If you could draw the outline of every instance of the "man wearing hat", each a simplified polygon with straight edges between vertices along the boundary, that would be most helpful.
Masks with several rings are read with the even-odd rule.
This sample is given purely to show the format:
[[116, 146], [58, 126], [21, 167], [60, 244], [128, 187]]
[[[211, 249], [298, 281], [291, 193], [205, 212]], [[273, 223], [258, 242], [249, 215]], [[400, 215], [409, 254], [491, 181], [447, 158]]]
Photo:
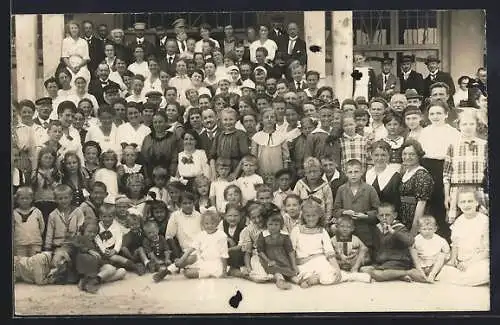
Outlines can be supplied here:
[[424, 86], [424, 82], [422, 74], [417, 72], [412, 69], [412, 64], [414, 61], [414, 56], [410, 55], [403, 55], [401, 63], [401, 72], [399, 75], [400, 84], [401, 88], [401, 92], [405, 92], [408, 89], [413, 89], [419, 94], [423, 94]]
[[420, 108], [422, 104], [422, 99], [424, 98], [420, 95], [418, 93], [415, 89], [407, 89], [405, 92], [405, 96], [408, 102], [408, 105], [412, 105], [417, 107]]
[[163, 95], [160, 91], [152, 90], [148, 91], [145, 95], [146, 99], [145, 103], [152, 103], [156, 105], [156, 109], [166, 107], [167, 102]]
[[450, 74], [439, 70], [439, 66], [440, 60], [434, 55], [430, 55], [426, 58], [425, 63], [429, 71], [429, 75], [424, 79], [424, 90], [423, 94], [425, 98], [430, 96], [430, 86], [437, 82], [442, 82], [446, 83], [449, 87], [449, 96], [452, 97], [455, 92], [455, 86], [452, 78]]
[[399, 79], [396, 75], [392, 73], [392, 65], [393, 59], [384, 54], [384, 58], [382, 60], [382, 73], [378, 75], [376, 80], [376, 84], [378, 95], [386, 99], [390, 99], [393, 94], [399, 93], [400, 87]]
[[136, 22], [134, 25], [134, 31], [136, 36], [134, 40], [127, 45], [131, 54], [132, 53], [134, 52], [136, 47], [141, 45], [144, 50], [144, 58], [148, 59], [147, 58], [151, 55], [155, 55], [155, 48], [153, 44], [147, 40], [146, 41], [144, 33], [146, 28], [146, 24], [142, 22]]
[[174, 30], [176, 35], [177, 53], [180, 54], [184, 53], [187, 49], [187, 36], [185, 28], [186, 28], [186, 24], [185, 19], [181, 18], [177, 19], [173, 22], [173, 24]]
[[285, 35], [283, 26], [284, 22], [284, 17], [281, 15], [273, 15], [271, 18], [271, 28], [269, 32], [268, 38], [279, 44], [286, 35]]
[[35, 101], [35, 105], [37, 106], [37, 115], [38, 116], [33, 119], [33, 123], [39, 125], [44, 129], [42, 130], [47, 130], [49, 125], [50, 120], [50, 116], [53, 110], [52, 103], [52, 98], [50, 97], [43, 97], [41, 98], [40, 98]]
[[115, 85], [119, 90], [119, 85], [115, 82], [109, 80], [110, 70], [108, 65], [104, 61], [98, 65], [97, 72], [97, 77], [99, 78], [90, 81], [88, 91], [90, 94], [94, 95], [99, 105], [105, 104], [106, 102], [104, 99], [104, 87], [111, 85]]

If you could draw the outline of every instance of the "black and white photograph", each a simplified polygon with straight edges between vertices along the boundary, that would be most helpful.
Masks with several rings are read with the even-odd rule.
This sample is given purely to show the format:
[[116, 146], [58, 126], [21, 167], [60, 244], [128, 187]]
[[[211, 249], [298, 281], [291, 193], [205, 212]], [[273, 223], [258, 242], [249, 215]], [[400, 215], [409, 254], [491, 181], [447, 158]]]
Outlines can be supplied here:
[[254, 313], [490, 311], [490, 289], [488, 105], [486, 53], [486, 9], [434, 10], [262, 11], [11, 14], [11, 105], [12, 255], [14, 317], [41, 316], [224, 314]]

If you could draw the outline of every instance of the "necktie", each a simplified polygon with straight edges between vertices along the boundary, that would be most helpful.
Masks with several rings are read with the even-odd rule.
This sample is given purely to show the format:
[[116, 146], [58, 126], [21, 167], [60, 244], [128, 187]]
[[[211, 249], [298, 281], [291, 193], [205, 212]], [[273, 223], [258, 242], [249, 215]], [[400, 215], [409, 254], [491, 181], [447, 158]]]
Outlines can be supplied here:
[[46, 122], [43, 122], [43, 128], [46, 129], [48, 128], [48, 122], [44, 121]]
[[433, 82], [436, 78], [436, 74], [431, 74], [431, 79]]
[[137, 43], [138, 45], [142, 45], [142, 40], [138, 40]]
[[301, 90], [301, 82], [296, 81], [298, 82], [296, 82], [296, 87], [297, 91], [300, 90]]
[[173, 62], [173, 58], [171, 57], [169, 57], [169, 64], [172, 64]]
[[207, 134], [209, 139], [212, 140], [213, 138], [213, 131], [207, 130]]
[[289, 40], [289, 44], [288, 53], [290, 55], [292, 54], [294, 42], [293, 40]]
[[384, 84], [387, 84], [388, 78], [388, 76], [386, 75], [384, 75]]
[[182, 52], [184, 52], [186, 48], [184, 41], [181, 41], [181, 44]]

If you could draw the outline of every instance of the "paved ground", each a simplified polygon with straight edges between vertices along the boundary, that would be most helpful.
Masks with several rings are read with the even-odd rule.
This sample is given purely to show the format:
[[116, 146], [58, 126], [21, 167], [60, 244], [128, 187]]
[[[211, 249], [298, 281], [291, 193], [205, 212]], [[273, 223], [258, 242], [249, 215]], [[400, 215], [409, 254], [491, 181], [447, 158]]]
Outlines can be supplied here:
[[[96, 295], [81, 292], [74, 285], [40, 287], [21, 283], [15, 285], [15, 314], [20, 315], [83, 315], [122, 314], [169, 314], [192, 313], [224, 313], [341, 312], [430, 311], [480, 311], [489, 310], [489, 287], [459, 287], [450, 285], [407, 283], [400, 282], [364, 284], [360, 283], [346, 283], [333, 286], [321, 286], [305, 289], [295, 286], [290, 291], [282, 291], [276, 288], [274, 284], [255, 284], [244, 280], [231, 278], [225, 279], [187, 280], [180, 275], [176, 275], [155, 285], [150, 275], [139, 277], [133, 274], [128, 274], [125, 280], [104, 285]], [[228, 301], [235, 293], [239, 289], [244, 298], [237, 309], [230, 307]]]

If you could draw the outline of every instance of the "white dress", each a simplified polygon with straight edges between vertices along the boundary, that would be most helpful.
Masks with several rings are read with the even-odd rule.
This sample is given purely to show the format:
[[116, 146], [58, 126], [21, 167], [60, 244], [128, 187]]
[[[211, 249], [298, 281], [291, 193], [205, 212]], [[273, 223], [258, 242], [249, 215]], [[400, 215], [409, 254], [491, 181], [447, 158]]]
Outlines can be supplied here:
[[144, 61], [140, 63], [135, 62], [133, 63], [128, 66], [128, 70], [129, 70], [134, 73], [134, 75], [140, 74], [141, 75], [145, 78], [149, 78], [150, 74], [148, 63], [145, 61]]
[[184, 178], [190, 178], [195, 177], [201, 175], [208, 177], [210, 176], [210, 169], [208, 164], [208, 160], [206, 154], [204, 150], [196, 149], [191, 155], [183, 151], [178, 154], [178, 171], [180, 176]]
[[[76, 41], [69, 36], [63, 39], [62, 44], [61, 58], [68, 58], [70, 66], [75, 66], [80, 64], [84, 60], [90, 60], [88, 44], [87, 41], [82, 38], [78, 38]], [[76, 74], [72, 70], [68, 69], [72, 75], [71, 84], [73, 88], [75, 78], [80, 76], [86, 78], [87, 86], [90, 81], [91, 77], [90, 71], [88, 70], [87, 65], [83, 65]]]
[[266, 60], [273, 61], [275, 57], [276, 52], [278, 49], [277, 43], [270, 39], [268, 39], [263, 43], [259, 40], [254, 41], [250, 46], [249, 48], [250, 52], [250, 61], [254, 63], [256, 63], [256, 52], [257, 48], [262, 47], [266, 48], [268, 52], [268, 54], [266, 58]]
[[219, 229], [210, 235], [204, 230], [196, 236], [192, 243], [191, 248], [194, 248], [197, 258], [196, 262], [187, 268], [198, 268], [198, 273], [200, 278], [215, 277], [220, 277], [223, 273], [223, 268], [222, 259], [229, 259], [227, 241], [227, 235], [221, 230]]
[[117, 135], [117, 127], [113, 124], [109, 135], [105, 136], [99, 126], [90, 127], [88, 130], [85, 141], [93, 141], [97, 142], [100, 146], [103, 152], [104, 152], [110, 149], [116, 153], [118, 157], [118, 161], [120, 161], [121, 153], [122, 153], [122, 149], [120, 144], [121, 142]]
[[119, 125], [117, 131], [117, 138], [120, 143], [126, 143], [130, 144], [133, 143], [137, 144], [137, 150], [140, 151], [144, 138], [149, 135], [151, 131], [149, 127], [144, 125], [145, 124], [140, 124], [136, 130], [129, 122]]
[[104, 168], [100, 168], [95, 172], [94, 177], [94, 181], [99, 181], [105, 184], [107, 189], [108, 194], [112, 196], [112, 197], [116, 197], [118, 194], [118, 176], [116, 172], [115, 171]]

